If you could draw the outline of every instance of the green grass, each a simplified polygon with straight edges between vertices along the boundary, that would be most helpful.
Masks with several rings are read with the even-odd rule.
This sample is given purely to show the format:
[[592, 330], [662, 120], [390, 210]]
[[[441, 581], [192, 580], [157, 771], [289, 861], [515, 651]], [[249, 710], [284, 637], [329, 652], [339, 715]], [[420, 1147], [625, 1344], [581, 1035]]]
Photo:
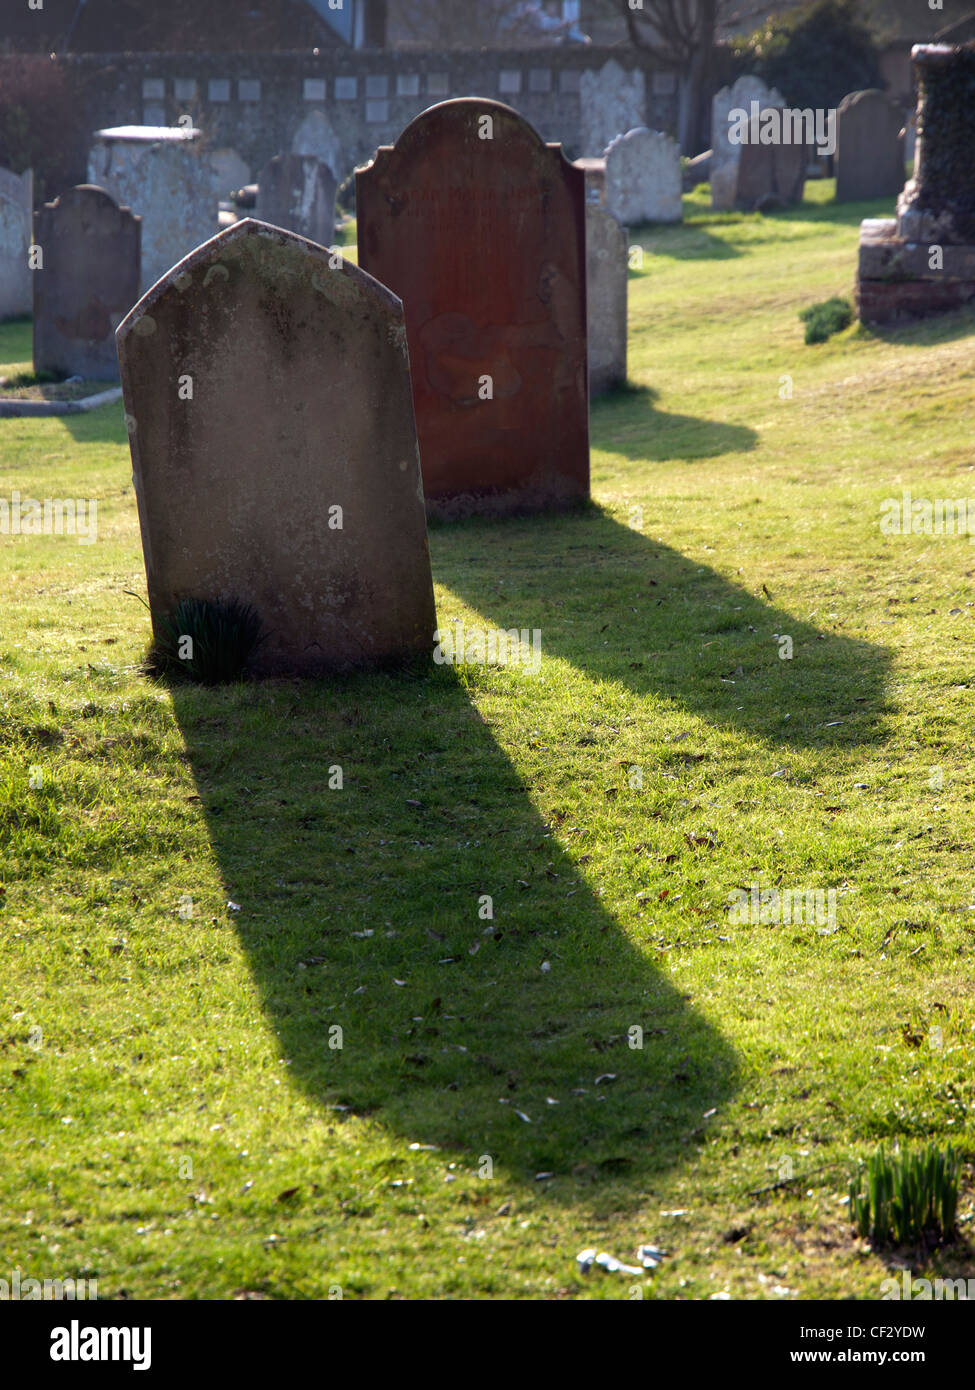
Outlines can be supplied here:
[[[829, 185], [811, 185], [804, 208], [763, 217], [709, 213], [704, 190], [687, 199], [684, 227], [636, 230], [649, 254], [630, 282], [630, 390], [596, 403], [592, 413], [593, 509], [576, 515], [434, 527], [430, 534], [440, 624], [542, 628], [542, 671], [477, 669], [214, 688], [154, 686], [138, 673], [148, 639], [141, 549], [120, 405], [80, 417], [0, 422], [0, 494], [98, 497], [98, 544], [61, 537], [0, 537], [0, 929], [2, 940], [0, 1263], [34, 1277], [97, 1276], [100, 1297], [326, 1297], [629, 1298], [635, 1283], [646, 1298], [876, 1298], [896, 1254], [854, 1234], [846, 1202], [851, 1172], [883, 1143], [954, 1145], [964, 1162], [956, 1241], [913, 1262], [916, 1274], [972, 1275], [973, 948], [972, 551], [966, 540], [880, 534], [885, 496], [970, 496], [975, 313], [876, 335], [853, 325], [813, 350], [804, 346], [800, 308], [852, 290], [858, 221], [884, 205], [832, 206]], [[727, 911], [736, 890], [754, 884], [836, 892], [836, 925], [736, 925]], [[591, 1245], [631, 1262], [643, 1241], [668, 1252], [648, 1278], [576, 1272], [576, 1252]], [[27, 332], [0, 325], [3, 370], [29, 361]]]

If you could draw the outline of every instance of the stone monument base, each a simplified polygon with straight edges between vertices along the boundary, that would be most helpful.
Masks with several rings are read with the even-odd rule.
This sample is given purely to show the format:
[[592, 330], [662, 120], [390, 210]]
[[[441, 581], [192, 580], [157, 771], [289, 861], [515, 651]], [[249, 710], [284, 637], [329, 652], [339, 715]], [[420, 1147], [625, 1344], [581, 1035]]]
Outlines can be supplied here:
[[898, 219], [868, 219], [861, 223], [856, 294], [857, 313], [863, 323], [877, 325], [917, 319], [959, 308], [975, 300], [975, 244], [944, 244], [940, 246], [941, 265], [931, 268], [933, 242], [909, 240], [900, 233]]

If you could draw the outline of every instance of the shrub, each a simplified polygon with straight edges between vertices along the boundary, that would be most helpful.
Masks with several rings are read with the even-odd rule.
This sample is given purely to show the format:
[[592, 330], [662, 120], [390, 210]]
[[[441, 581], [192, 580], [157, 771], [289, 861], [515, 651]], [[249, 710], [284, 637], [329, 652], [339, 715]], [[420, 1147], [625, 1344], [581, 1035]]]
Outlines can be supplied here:
[[805, 339], [806, 345], [824, 342], [833, 334], [847, 327], [853, 319], [853, 307], [849, 300], [836, 296], [800, 311], [799, 317], [806, 323]]
[[954, 1233], [958, 1200], [960, 1161], [951, 1146], [943, 1153], [932, 1144], [916, 1152], [887, 1155], [882, 1147], [851, 1179], [849, 1191], [851, 1220], [860, 1235], [880, 1244], [919, 1245], [927, 1240], [947, 1239]]
[[85, 167], [87, 128], [77, 109], [79, 96], [63, 64], [43, 55], [0, 56], [0, 164], [18, 174], [33, 167], [35, 179], [35, 204], [56, 197], [75, 181], [76, 172]]

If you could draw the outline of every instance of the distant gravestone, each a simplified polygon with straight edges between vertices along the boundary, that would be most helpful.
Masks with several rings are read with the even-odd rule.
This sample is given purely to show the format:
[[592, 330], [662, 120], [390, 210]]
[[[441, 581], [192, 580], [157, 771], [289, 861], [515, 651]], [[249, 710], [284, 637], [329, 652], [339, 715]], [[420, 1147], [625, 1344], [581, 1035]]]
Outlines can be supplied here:
[[835, 157], [836, 181], [836, 200], [840, 202], [897, 196], [905, 184], [904, 125], [903, 111], [880, 90], [867, 90], [853, 93], [844, 98], [837, 111], [837, 139]]
[[232, 148], [220, 148], [210, 151], [208, 159], [212, 173], [214, 186], [218, 199], [230, 200], [238, 189], [250, 183], [251, 177], [250, 165]]
[[273, 157], [259, 173], [255, 216], [262, 221], [288, 229], [322, 245], [330, 245], [334, 238], [335, 200], [337, 189], [336, 181], [330, 170], [315, 157], [289, 154]]
[[399, 295], [404, 304], [426, 498], [429, 510], [448, 515], [465, 510], [533, 510], [571, 502], [588, 496], [589, 466], [586, 341], [584, 176], [512, 109], [487, 99], [464, 98], [438, 104], [415, 118], [392, 147], [380, 147], [372, 163], [356, 173], [359, 264]]
[[628, 253], [626, 233], [615, 217], [591, 202], [586, 208], [588, 354], [590, 396], [594, 397], [617, 388], [625, 383], [627, 356]]
[[610, 59], [597, 71], [583, 71], [580, 81], [581, 152], [583, 156], [599, 157], [617, 135], [643, 125], [647, 117], [644, 73], [638, 68], [626, 72], [614, 59]]
[[260, 615], [264, 636], [252, 663], [255, 675], [307, 675], [375, 664], [433, 650], [435, 615], [402, 307], [389, 291], [342, 258], [286, 231], [247, 218], [205, 243], [140, 301], [118, 329], [117, 339], [154, 630], [163, 636], [165, 618], [181, 599], [246, 602]]
[[292, 139], [290, 153], [314, 156], [329, 168], [337, 179], [348, 169], [351, 160], [347, 163], [343, 155], [342, 142], [325, 113], [316, 109], [308, 113], [299, 125]]
[[88, 182], [104, 188], [121, 205], [125, 205], [142, 218], [142, 266], [140, 282], [143, 293], [184, 256], [212, 236], [218, 224], [218, 198], [213, 171], [199, 144], [199, 131], [181, 128], [128, 126], [97, 131], [89, 157]]
[[739, 146], [739, 161], [734, 170], [733, 197], [732, 206], [747, 211], [775, 206], [791, 205], [801, 202], [810, 155], [810, 147], [804, 143], [763, 143], [760, 137], [760, 123], [752, 121], [749, 128], [749, 138]]
[[721, 88], [712, 99], [712, 155], [710, 163], [710, 180], [713, 210], [728, 210], [736, 206], [737, 170], [742, 145], [734, 144], [730, 137], [732, 128], [731, 113], [741, 109], [751, 115], [751, 101], [757, 101], [760, 109], [772, 106], [784, 107], [784, 100], [775, 88], [771, 89], [756, 75], [743, 75], [730, 87]]
[[5, 168], [0, 168], [0, 319], [19, 316], [30, 312], [32, 291], [29, 257], [33, 203], [33, 182], [31, 170], [17, 176]]
[[605, 151], [605, 201], [607, 210], [625, 226], [645, 222], [678, 223], [682, 218], [682, 181], [679, 146], [675, 140], [665, 133], [638, 127], [612, 140]]
[[120, 208], [103, 189], [84, 185], [73, 188], [38, 211], [36, 240], [43, 250], [43, 269], [34, 272], [33, 325], [33, 357], [35, 371], [48, 370], [95, 380], [119, 378], [114, 332], [139, 297], [140, 221], [125, 207]]

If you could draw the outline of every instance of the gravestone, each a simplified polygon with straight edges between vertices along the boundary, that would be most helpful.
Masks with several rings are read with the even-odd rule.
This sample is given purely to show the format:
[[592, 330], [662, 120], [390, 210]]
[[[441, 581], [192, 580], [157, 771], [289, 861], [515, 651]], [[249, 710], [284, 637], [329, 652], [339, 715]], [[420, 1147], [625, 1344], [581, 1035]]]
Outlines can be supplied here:
[[844, 98], [837, 110], [837, 140], [835, 156], [837, 202], [864, 200], [883, 197], [897, 198], [905, 183], [905, 165], [902, 110], [878, 89], [853, 92]]
[[230, 200], [239, 188], [250, 183], [251, 177], [250, 167], [236, 151], [230, 148], [218, 148], [209, 153], [208, 160], [212, 173], [215, 191], [219, 200]]
[[583, 172], [585, 180], [585, 195], [587, 204], [593, 203], [605, 207], [606, 191], [605, 186], [606, 162], [604, 158], [583, 157], [572, 162]]
[[811, 147], [805, 143], [761, 143], [759, 121], [749, 123], [749, 138], [738, 147], [740, 152], [737, 166], [726, 166], [734, 169], [733, 206], [746, 211], [801, 203]]
[[183, 257], [212, 236], [218, 224], [218, 197], [213, 172], [200, 143], [198, 130], [180, 128], [129, 126], [97, 131], [89, 156], [88, 183], [102, 187], [121, 205], [125, 205], [142, 218], [140, 287], [145, 291]]
[[975, 144], [975, 106], [970, 95], [975, 86], [975, 46], [915, 45], [912, 54], [917, 99], [914, 173], [897, 198], [897, 219], [868, 219], [861, 224], [856, 295], [858, 314], [865, 323], [880, 324], [923, 317], [975, 302]]
[[751, 114], [751, 101], [757, 101], [760, 109], [770, 106], [785, 106], [784, 100], [775, 88], [770, 89], [759, 77], [747, 74], [738, 78], [732, 86], [719, 89], [712, 101], [712, 155], [710, 163], [710, 180], [713, 210], [730, 210], [736, 206], [737, 180], [737, 169], [742, 146], [731, 141], [730, 134], [733, 127], [730, 118], [732, 111], [743, 110]]
[[30, 312], [32, 291], [29, 255], [33, 206], [33, 182], [31, 170], [17, 176], [5, 168], [0, 168], [0, 319], [19, 316]]
[[409, 124], [394, 146], [379, 148], [372, 163], [355, 173], [359, 264], [400, 296], [404, 304], [426, 499], [430, 512], [537, 510], [586, 498], [589, 479], [584, 176], [512, 109], [489, 99], [463, 98], [433, 106]]
[[334, 238], [335, 201], [337, 186], [331, 171], [314, 156], [286, 155], [274, 156], [259, 173], [255, 216], [262, 221], [288, 229], [322, 245], [330, 245]]
[[349, 167], [343, 155], [342, 142], [325, 113], [316, 109], [308, 113], [300, 123], [292, 139], [290, 153], [300, 155], [312, 155], [328, 167], [336, 178]]
[[588, 352], [590, 397], [594, 397], [617, 388], [625, 383], [627, 354], [628, 252], [626, 232], [612, 215], [590, 202], [586, 207]]
[[43, 269], [34, 272], [33, 323], [33, 358], [35, 371], [49, 370], [96, 380], [115, 380], [119, 375], [114, 332], [139, 297], [140, 221], [101, 189], [81, 184], [40, 209], [37, 220], [37, 241], [44, 251]]
[[580, 124], [581, 152], [582, 156], [599, 157], [617, 135], [643, 125], [647, 116], [644, 72], [637, 68], [627, 72], [613, 59], [609, 59], [598, 71], [583, 71], [580, 80]]
[[118, 329], [117, 340], [154, 630], [162, 636], [164, 619], [182, 598], [250, 603], [261, 619], [264, 637], [251, 664], [256, 675], [312, 674], [372, 665], [431, 651], [436, 624], [402, 306], [387, 289], [335, 254], [287, 232], [247, 218], [202, 245], [142, 298]]
[[638, 127], [614, 139], [605, 151], [605, 206], [624, 225], [652, 222], [672, 223], [682, 221], [682, 181], [679, 146], [673, 138], [664, 133]]

